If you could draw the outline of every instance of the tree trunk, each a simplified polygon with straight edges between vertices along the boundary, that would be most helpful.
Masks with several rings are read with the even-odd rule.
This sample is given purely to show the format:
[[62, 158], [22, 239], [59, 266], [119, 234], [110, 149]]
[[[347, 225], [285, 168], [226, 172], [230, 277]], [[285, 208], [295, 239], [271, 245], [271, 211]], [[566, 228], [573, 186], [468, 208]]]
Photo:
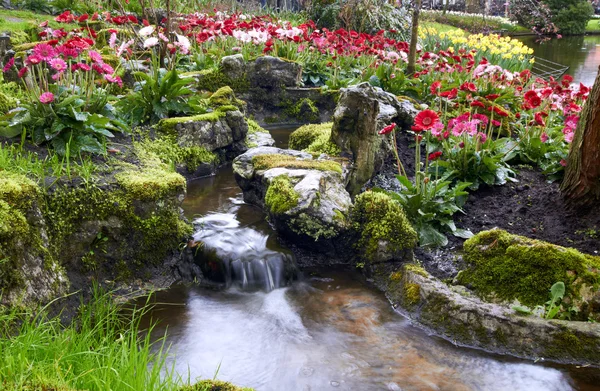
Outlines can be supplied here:
[[466, 12], [469, 13], [481, 13], [480, 1], [478, 0], [466, 0]]
[[411, 37], [409, 53], [408, 58], [408, 64], [406, 70], [406, 74], [410, 75], [414, 74], [415, 70], [416, 60], [416, 55], [418, 39], [419, 16], [422, 2], [421, 0], [413, 0], [413, 13], [412, 20]]
[[561, 190], [567, 202], [574, 207], [585, 207], [596, 201], [600, 200], [600, 71], [597, 76], [593, 87], [581, 113], [569, 154], [564, 179], [561, 185]]
[[443, 15], [446, 15], [448, 9], [449, 3], [450, 0], [445, 0], [444, 6], [443, 9]]

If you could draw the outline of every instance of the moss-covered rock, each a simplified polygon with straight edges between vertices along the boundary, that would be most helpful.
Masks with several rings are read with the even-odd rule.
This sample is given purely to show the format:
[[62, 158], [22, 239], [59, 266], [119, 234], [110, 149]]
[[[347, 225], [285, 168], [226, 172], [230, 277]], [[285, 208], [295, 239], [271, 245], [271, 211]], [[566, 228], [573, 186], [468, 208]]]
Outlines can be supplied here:
[[138, 142], [134, 143], [136, 154], [143, 160], [156, 157], [162, 162], [166, 164], [184, 165], [187, 172], [192, 173], [196, 171], [202, 164], [216, 164], [218, 160], [217, 155], [200, 146], [187, 146], [183, 147], [177, 144], [176, 138], [170, 134], [156, 139], [146, 138]]
[[[583, 254], [574, 249], [557, 246], [549, 243], [511, 234], [503, 230], [496, 229], [481, 232], [464, 243], [464, 258], [467, 268], [458, 274], [457, 282], [470, 287], [483, 298], [495, 298], [508, 301], [518, 300], [528, 306], [543, 305], [549, 298], [549, 289], [554, 283], [561, 281], [565, 283], [566, 291], [563, 302], [581, 306], [586, 305], [582, 297], [582, 290], [598, 291], [600, 284], [600, 257]], [[585, 308], [579, 308], [580, 312], [586, 313]]]
[[403, 258], [404, 250], [410, 250], [417, 245], [417, 236], [400, 205], [386, 194], [377, 192], [367, 191], [357, 196], [351, 214], [354, 227], [360, 238], [356, 245], [357, 249], [364, 259], [373, 262], [387, 261], [392, 259]]
[[235, 111], [239, 108], [232, 106], [226, 106], [220, 107], [211, 112], [192, 116], [180, 117], [167, 118], [160, 120], [158, 124], [158, 128], [165, 133], [170, 135], [176, 134], [177, 125], [198, 122], [215, 122], [225, 117], [226, 113], [229, 111]]
[[244, 109], [246, 105], [242, 100], [237, 99], [234, 92], [232, 88], [228, 86], [220, 88], [211, 95], [209, 99], [209, 106], [216, 108], [223, 106], [234, 106], [240, 109]]
[[292, 149], [302, 150], [310, 153], [317, 154], [325, 153], [331, 156], [339, 156], [341, 151], [339, 147], [330, 140], [331, 136], [331, 131], [333, 123], [327, 122], [329, 123], [304, 125], [296, 130], [290, 135], [289, 146]]
[[336, 172], [341, 174], [342, 170], [341, 165], [337, 162], [329, 160], [314, 160], [298, 159], [293, 156], [281, 154], [266, 154], [262, 155], [257, 155], [252, 158], [252, 163], [257, 170], [268, 170], [274, 168], [290, 168]]
[[271, 180], [266, 192], [265, 199], [265, 204], [271, 213], [276, 214], [280, 214], [284, 213], [298, 205], [299, 195], [294, 189], [293, 185], [289, 177], [285, 175], [281, 175]]
[[299, 121], [304, 123], [309, 122], [313, 122], [318, 121], [320, 116], [319, 111], [314, 101], [308, 98], [304, 98], [293, 104], [288, 103], [284, 110], [287, 115]]
[[204, 380], [190, 386], [185, 386], [179, 389], [179, 391], [253, 391], [253, 389], [245, 387], [239, 387], [232, 384], [231, 383], [218, 380]]

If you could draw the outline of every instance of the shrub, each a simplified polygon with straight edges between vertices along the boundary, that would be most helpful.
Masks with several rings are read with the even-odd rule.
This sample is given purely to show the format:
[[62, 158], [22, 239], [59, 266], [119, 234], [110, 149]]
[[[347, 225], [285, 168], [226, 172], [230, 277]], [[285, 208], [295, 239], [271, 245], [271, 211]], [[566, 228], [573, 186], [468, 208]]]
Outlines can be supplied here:
[[552, 21], [557, 27], [562, 34], [584, 34], [585, 32], [588, 21], [592, 18], [593, 12], [593, 7], [587, 0], [546, 0], [545, 1], [552, 12]]

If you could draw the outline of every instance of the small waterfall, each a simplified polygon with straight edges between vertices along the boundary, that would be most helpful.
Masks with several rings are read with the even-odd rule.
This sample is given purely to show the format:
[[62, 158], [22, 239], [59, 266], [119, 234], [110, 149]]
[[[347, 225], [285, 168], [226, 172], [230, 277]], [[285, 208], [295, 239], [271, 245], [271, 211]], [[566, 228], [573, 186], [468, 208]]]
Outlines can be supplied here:
[[235, 285], [244, 290], [262, 290], [268, 292], [287, 285], [295, 276], [296, 272], [292, 255], [267, 249], [267, 242], [268, 236], [248, 226], [243, 227], [237, 219], [235, 213], [212, 213], [194, 221], [197, 231], [194, 236], [195, 241], [199, 243], [194, 255], [195, 262], [199, 265], [205, 277], [218, 285], [226, 288]]

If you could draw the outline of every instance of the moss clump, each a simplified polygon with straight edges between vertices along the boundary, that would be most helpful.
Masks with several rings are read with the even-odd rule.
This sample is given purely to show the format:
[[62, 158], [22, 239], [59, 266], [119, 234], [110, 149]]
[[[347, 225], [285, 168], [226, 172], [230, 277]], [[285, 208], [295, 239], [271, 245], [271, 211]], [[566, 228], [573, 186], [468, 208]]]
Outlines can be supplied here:
[[247, 118], [246, 120], [248, 127], [248, 134], [263, 133], [269, 133], [267, 129], [262, 128], [255, 120]]
[[250, 84], [247, 78], [244, 76], [237, 79], [233, 79], [227, 76], [219, 69], [212, 69], [203, 70], [195, 72], [185, 73], [181, 75], [183, 77], [188, 76], [192, 76], [198, 79], [196, 86], [197, 89], [214, 92], [223, 87], [227, 86], [231, 87], [234, 92], [245, 92], [250, 88]]
[[17, 107], [17, 100], [13, 98], [2, 92], [0, 92], [0, 113], [5, 114], [9, 111]]
[[118, 183], [126, 192], [129, 197], [136, 200], [157, 200], [167, 196], [176, 192], [181, 192], [185, 191], [186, 185], [186, 181], [180, 174], [169, 171], [164, 167], [159, 164], [154, 166], [148, 166], [141, 169], [131, 169], [125, 170], [115, 175]]
[[305, 122], [313, 122], [319, 120], [319, 111], [315, 104], [310, 98], [304, 98], [294, 104], [288, 104], [284, 111], [288, 116], [295, 118], [300, 121]]
[[185, 386], [179, 389], [179, 391], [254, 391], [253, 389], [244, 387], [239, 387], [227, 382], [222, 381], [218, 380], [204, 380], [190, 386]]
[[313, 124], [305, 125], [299, 128], [290, 135], [289, 144], [290, 149], [302, 150], [310, 153], [317, 154], [325, 153], [332, 156], [338, 156], [342, 150], [334, 143], [330, 141], [332, 127], [334, 123], [328, 122], [329, 123], [317, 124]]
[[203, 147], [196, 146], [186, 147], [182, 147], [177, 144], [175, 137], [171, 135], [152, 140], [147, 138], [139, 142], [134, 143], [136, 155], [142, 160], [150, 159], [154, 157], [158, 158], [162, 162], [168, 164], [185, 164], [187, 171], [192, 173], [196, 171], [200, 165], [206, 163], [211, 164], [217, 161], [217, 157], [215, 153], [210, 152]]
[[429, 275], [425, 269], [419, 265], [410, 263], [412, 264], [405, 264], [404, 269], [411, 272], [424, 277], [428, 277]]
[[357, 244], [359, 250], [367, 260], [373, 260], [377, 253], [381, 242], [386, 242], [388, 246], [388, 251], [394, 252], [415, 247], [417, 243], [417, 234], [410, 224], [400, 204], [395, 201], [386, 194], [377, 192], [367, 191], [356, 197], [354, 206], [351, 213], [354, 229], [360, 234], [360, 238]]
[[215, 107], [228, 106], [232, 105], [238, 108], [245, 108], [245, 102], [236, 98], [233, 90], [230, 86], [226, 86], [220, 88], [211, 95], [208, 101], [210, 107]]
[[271, 180], [265, 196], [265, 204], [271, 213], [276, 214], [282, 214], [288, 211], [298, 205], [299, 195], [294, 189], [294, 187], [290, 179], [287, 175], [281, 175]]
[[289, 225], [296, 234], [303, 235], [307, 235], [317, 241], [322, 238], [326, 239], [330, 239], [338, 235], [338, 229], [331, 225], [325, 224], [321, 221], [305, 213], [300, 213], [299, 215], [291, 220]]
[[417, 305], [420, 301], [420, 285], [413, 283], [404, 283], [404, 301], [405, 305], [412, 306]]
[[252, 157], [252, 163], [256, 170], [266, 170], [278, 167], [302, 169], [313, 169], [323, 171], [330, 171], [342, 173], [342, 169], [340, 164], [336, 162], [328, 160], [312, 160], [300, 159], [293, 156], [280, 154], [265, 154]]
[[583, 254], [574, 249], [566, 248], [516, 235], [497, 229], [478, 233], [464, 243], [464, 256], [467, 266], [457, 277], [459, 283], [471, 286], [481, 297], [488, 298], [494, 296], [503, 300], [511, 301], [515, 299], [528, 306], [543, 305], [548, 299], [550, 286], [559, 281], [564, 282], [566, 289], [565, 300], [577, 300], [582, 283], [597, 290], [600, 284], [600, 258]]
[[4, 171], [0, 171], [0, 199], [5, 201], [12, 206], [23, 211], [27, 209], [40, 193], [40, 189], [33, 181], [22, 175]]

